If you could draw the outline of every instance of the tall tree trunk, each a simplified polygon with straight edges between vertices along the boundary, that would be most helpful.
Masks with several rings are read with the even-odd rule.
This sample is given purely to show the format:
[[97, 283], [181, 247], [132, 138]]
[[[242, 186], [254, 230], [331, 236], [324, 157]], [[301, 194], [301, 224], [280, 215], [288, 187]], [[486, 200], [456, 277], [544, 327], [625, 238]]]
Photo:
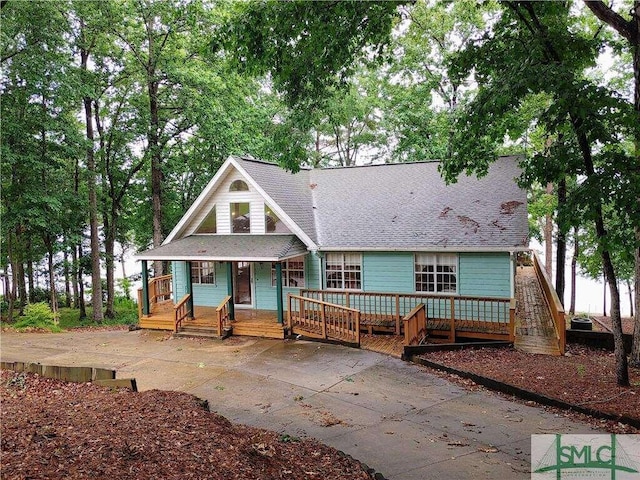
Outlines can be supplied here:
[[[564, 297], [565, 285], [565, 273], [566, 251], [566, 230], [562, 224], [562, 222], [558, 222], [558, 229], [556, 243], [556, 267], [555, 290], [559, 298], [564, 307], [565, 301]], [[566, 202], [566, 180], [564, 177], [559, 181], [557, 190], [558, 210], [560, 211], [563, 209]]]
[[577, 267], [577, 261], [579, 253], [578, 228], [574, 226], [574, 250], [571, 263], [571, 293], [570, 308], [569, 312], [571, 315], [575, 315], [576, 301], [576, 289]]
[[[103, 226], [105, 234], [105, 257], [106, 279], [107, 296], [104, 317], [111, 319], [115, 318], [114, 303], [115, 293], [114, 270], [115, 219], [117, 215], [115, 204], [115, 200], [109, 191], [110, 195], [104, 194], [101, 201], [102, 208]], [[102, 164], [104, 169], [103, 178], [103, 191], [108, 192], [107, 178], [110, 174], [109, 170], [110, 166], [108, 157], [110, 153], [105, 151], [106, 149], [104, 140], [105, 136], [100, 115], [99, 103], [96, 99], [94, 102], [94, 112], [96, 128], [98, 133], [100, 150], [102, 157]], [[111, 197], [111, 202], [107, 201], [107, 196]], [[109, 208], [109, 203], [111, 203], [111, 208]]]
[[70, 309], [71, 305], [71, 293], [69, 259], [68, 251], [66, 246], [63, 253], [63, 270], [65, 290], [65, 307]]
[[[92, 99], [86, 95], [83, 100], [84, 106], [86, 127], [87, 149], [86, 154], [87, 162], [89, 202], [90, 234], [92, 274], [92, 291], [93, 321], [99, 324], [103, 323], [102, 298], [101, 269], [100, 260], [100, 244], [99, 240], [97, 203], [96, 180], [96, 169], [94, 151], [94, 139], [92, 105]], [[80, 53], [81, 55], [81, 70], [88, 73], [88, 67], [89, 51], [83, 48]]]
[[[544, 236], [545, 248], [545, 269], [549, 277], [551, 279], [553, 274], [552, 269], [553, 235], [553, 217], [551, 213], [548, 213], [545, 218]], [[546, 193], [550, 196], [553, 192], [553, 183], [548, 183], [546, 187]]]
[[[9, 323], [13, 323], [14, 317], [14, 313], [16, 294], [16, 284], [15, 277], [16, 273], [15, 264], [14, 260], [15, 256], [13, 245], [14, 244], [13, 239], [14, 236], [12, 232], [9, 232], [7, 242], [7, 250], [9, 262], [13, 278], [10, 282], [9, 292], [8, 297], [8, 315], [7, 320]], [[7, 274], [7, 280], [9, 283], [9, 277]]]
[[73, 294], [73, 300], [72, 304], [73, 308], [79, 308], [79, 301], [78, 278], [78, 259], [75, 245], [71, 249], [71, 286]]
[[[19, 302], [19, 315], [23, 315], [25, 306], [29, 303], [29, 301], [25, 279], [24, 258], [24, 250], [22, 250], [21, 246], [18, 246], [20, 252], [15, 260], [15, 263], [13, 272], [14, 276], [14, 282], [16, 282]], [[16, 235], [16, 239], [19, 239], [18, 235]]]
[[32, 303], [34, 300], [35, 289], [36, 285], [33, 264], [32, 260], [31, 245], [31, 241], [30, 237], [27, 237], [26, 244], [26, 269], [28, 289], [28, 296], [26, 303]]
[[[151, 173], [152, 195], [153, 223], [153, 247], [159, 247], [164, 239], [163, 230], [162, 189], [163, 181], [163, 175], [161, 163], [161, 150], [159, 140], [159, 116], [158, 95], [159, 83], [153, 77], [153, 72], [149, 72], [150, 76], [148, 86], [150, 118], [150, 123], [148, 147], [151, 155]], [[154, 261], [154, 275], [159, 276], [164, 274], [164, 266], [162, 261]]]
[[81, 242], [77, 245], [78, 253], [78, 271], [77, 269], [78, 277], [78, 297], [79, 319], [83, 319], [87, 318], [86, 305], [84, 294], [84, 286], [83, 277], [84, 275], [83, 258], [84, 255]]
[[107, 303], [105, 313], [105, 317], [113, 319], [115, 316], [114, 302], [115, 298], [114, 252], [115, 244], [115, 227], [110, 221], [108, 224], [105, 218], [105, 230], [106, 228], [105, 242], [107, 286]]
[[[634, 285], [635, 295], [634, 329], [633, 333], [632, 349], [629, 363], [635, 367], [640, 367], [640, 246], [635, 248], [635, 268]], [[636, 227], [636, 241], [640, 244], [640, 227]]]
[[58, 312], [57, 295], [55, 283], [55, 280], [53, 239], [48, 236], [43, 240], [47, 249], [48, 257], [48, 272], [50, 291], [50, 305], [54, 315], [54, 322], [58, 324], [59, 316]]
[[605, 268], [603, 266], [603, 316], [607, 317], [607, 289], [608, 285]]

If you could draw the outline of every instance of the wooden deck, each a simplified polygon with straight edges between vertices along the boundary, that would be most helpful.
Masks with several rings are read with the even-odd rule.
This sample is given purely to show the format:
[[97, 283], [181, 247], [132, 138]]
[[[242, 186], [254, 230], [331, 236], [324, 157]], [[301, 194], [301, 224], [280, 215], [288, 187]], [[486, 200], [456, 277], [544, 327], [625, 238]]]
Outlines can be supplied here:
[[[277, 323], [277, 311], [245, 309], [235, 309], [235, 319], [232, 323], [233, 335], [253, 336], [257, 337], [285, 339], [285, 329], [283, 325]], [[217, 332], [216, 315], [216, 307], [194, 306], [194, 318], [183, 321], [184, 332], [189, 334], [196, 335], [220, 336], [220, 332]], [[140, 317], [140, 328], [166, 330], [174, 330], [174, 311], [172, 301], [155, 305], [150, 315]]]

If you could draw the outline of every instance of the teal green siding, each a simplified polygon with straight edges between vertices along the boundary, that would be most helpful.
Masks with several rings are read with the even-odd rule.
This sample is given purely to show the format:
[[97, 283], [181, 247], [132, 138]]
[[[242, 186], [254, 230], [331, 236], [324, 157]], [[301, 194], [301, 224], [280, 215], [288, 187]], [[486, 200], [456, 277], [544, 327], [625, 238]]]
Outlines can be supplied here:
[[[458, 294], [465, 296], [498, 297], [510, 297], [512, 271], [509, 253], [459, 253]], [[362, 257], [362, 270], [363, 292], [415, 293], [414, 254], [410, 252], [363, 252]], [[271, 283], [271, 262], [255, 262], [254, 266], [254, 290], [253, 307], [259, 309], [276, 310], [276, 289]], [[227, 264], [216, 262], [216, 285], [193, 284], [194, 305], [217, 306], [228, 293], [226, 272]], [[320, 258], [310, 252], [305, 259], [305, 289], [320, 289], [319, 278], [321, 265]], [[187, 275], [186, 262], [172, 262], [174, 297], [177, 301], [186, 294], [186, 283]], [[283, 288], [283, 300], [286, 306], [286, 293], [299, 294], [299, 288]]]
[[[254, 263], [255, 293], [254, 305], [256, 309], [273, 310], [277, 310], [277, 290], [275, 286], [272, 286], [271, 277], [271, 262]], [[286, 298], [288, 293], [299, 294], [300, 288], [285, 288], [283, 290], [283, 303], [286, 311]]]
[[387, 292], [404, 293], [415, 292], [414, 273], [414, 255], [410, 252], [364, 252], [362, 255], [363, 271], [363, 290], [373, 292]]
[[306, 271], [306, 288], [311, 289], [321, 289], [320, 280], [321, 263], [321, 259], [315, 254], [312, 253], [307, 255], [305, 265]]
[[469, 296], [506, 297], [511, 297], [511, 283], [510, 279], [512, 274], [509, 253], [459, 253], [459, 281], [458, 294]]
[[[193, 284], [193, 295], [194, 305], [207, 306], [218, 306], [228, 293], [227, 284], [226, 263], [215, 262], [216, 281], [215, 285], [205, 284]], [[174, 299], [178, 302], [186, 293], [186, 287], [187, 271], [186, 262], [173, 262]]]

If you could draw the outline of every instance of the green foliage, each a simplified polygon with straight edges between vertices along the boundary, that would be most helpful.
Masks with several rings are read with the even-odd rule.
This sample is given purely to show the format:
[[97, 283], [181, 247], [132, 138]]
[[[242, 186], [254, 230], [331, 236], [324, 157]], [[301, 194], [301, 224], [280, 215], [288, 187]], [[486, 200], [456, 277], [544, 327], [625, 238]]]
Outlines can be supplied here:
[[[137, 304], [133, 301], [124, 297], [116, 297], [114, 302], [115, 312], [115, 318], [111, 319], [104, 318], [101, 326], [110, 325], [134, 325], [138, 323], [138, 309]], [[59, 324], [61, 328], [66, 329], [81, 327], [97, 326], [97, 324], [91, 320], [92, 316], [92, 307], [87, 307], [87, 318], [83, 319], [79, 319], [79, 310], [71, 308], [60, 308], [59, 313], [60, 317]]]
[[214, 37], [211, 45], [217, 52], [223, 48], [233, 53], [233, 58], [238, 66], [253, 73], [271, 73], [276, 88], [284, 93], [287, 104], [294, 106], [318, 106], [326, 96], [327, 88], [343, 88], [359, 64], [356, 60], [368, 57], [380, 59], [384, 47], [389, 41], [393, 20], [399, 16], [397, 7], [405, 3], [396, 1], [378, 2], [310, 2], [301, 0], [285, 2], [270, 0], [263, 2], [238, 2], [231, 22]]
[[19, 330], [31, 328], [48, 330], [52, 332], [60, 332], [61, 330], [60, 326], [55, 321], [55, 315], [47, 303], [41, 302], [28, 304], [24, 311], [24, 315], [14, 324], [14, 328]]

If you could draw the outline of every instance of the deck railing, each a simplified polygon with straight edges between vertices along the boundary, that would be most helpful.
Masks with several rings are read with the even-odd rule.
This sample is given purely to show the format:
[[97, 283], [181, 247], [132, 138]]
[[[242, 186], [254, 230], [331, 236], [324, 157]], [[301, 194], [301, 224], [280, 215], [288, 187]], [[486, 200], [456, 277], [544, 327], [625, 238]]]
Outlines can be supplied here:
[[360, 345], [360, 311], [348, 307], [297, 295], [287, 294], [288, 310], [288, 324], [293, 334], [300, 333], [310, 337], [334, 340]]
[[149, 301], [151, 305], [164, 302], [172, 299], [172, 275], [169, 274], [152, 278], [149, 282], [148, 287]]
[[183, 320], [192, 315], [190, 299], [192, 295], [186, 294], [174, 307], [174, 331], [178, 332], [179, 329]]
[[229, 328], [231, 325], [229, 314], [229, 303], [231, 300], [231, 296], [226, 296], [218, 306], [216, 309], [216, 313], [218, 333], [219, 336], [222, 336], [225, 328]]
[[478, 297], [421, 293], [352, 292], [344, 291], [303, 289], [299, 295], [312, 299], [359, 310], [361, 314], [361, 326], [371, 332], [387, 330], [399, 335], [402, 329], [402, 319], [407, 315], [420, 303], [424, 303], [428, 329], [447, 332], [452, 342], [456, 335], [492, 338], [513, 338], [515, 312], [510, 298], [494, 297]]
[[556, 336], [561, 355], [565, 354], [566, 340], [566, 324], [564, 308], [557, 294], [545, 269], [542, 265], [536, 252], [533, 252], [534, 266], [535, 272], [542, 289], [546, 304], [550, 311], [554, 326]]
[[419, 345], [421, 341], [425, 338], [427, 333], [426, 326], [426, 315], [424, 303], [420, 303], [408, 314], [404, 318], [404, 345]]

